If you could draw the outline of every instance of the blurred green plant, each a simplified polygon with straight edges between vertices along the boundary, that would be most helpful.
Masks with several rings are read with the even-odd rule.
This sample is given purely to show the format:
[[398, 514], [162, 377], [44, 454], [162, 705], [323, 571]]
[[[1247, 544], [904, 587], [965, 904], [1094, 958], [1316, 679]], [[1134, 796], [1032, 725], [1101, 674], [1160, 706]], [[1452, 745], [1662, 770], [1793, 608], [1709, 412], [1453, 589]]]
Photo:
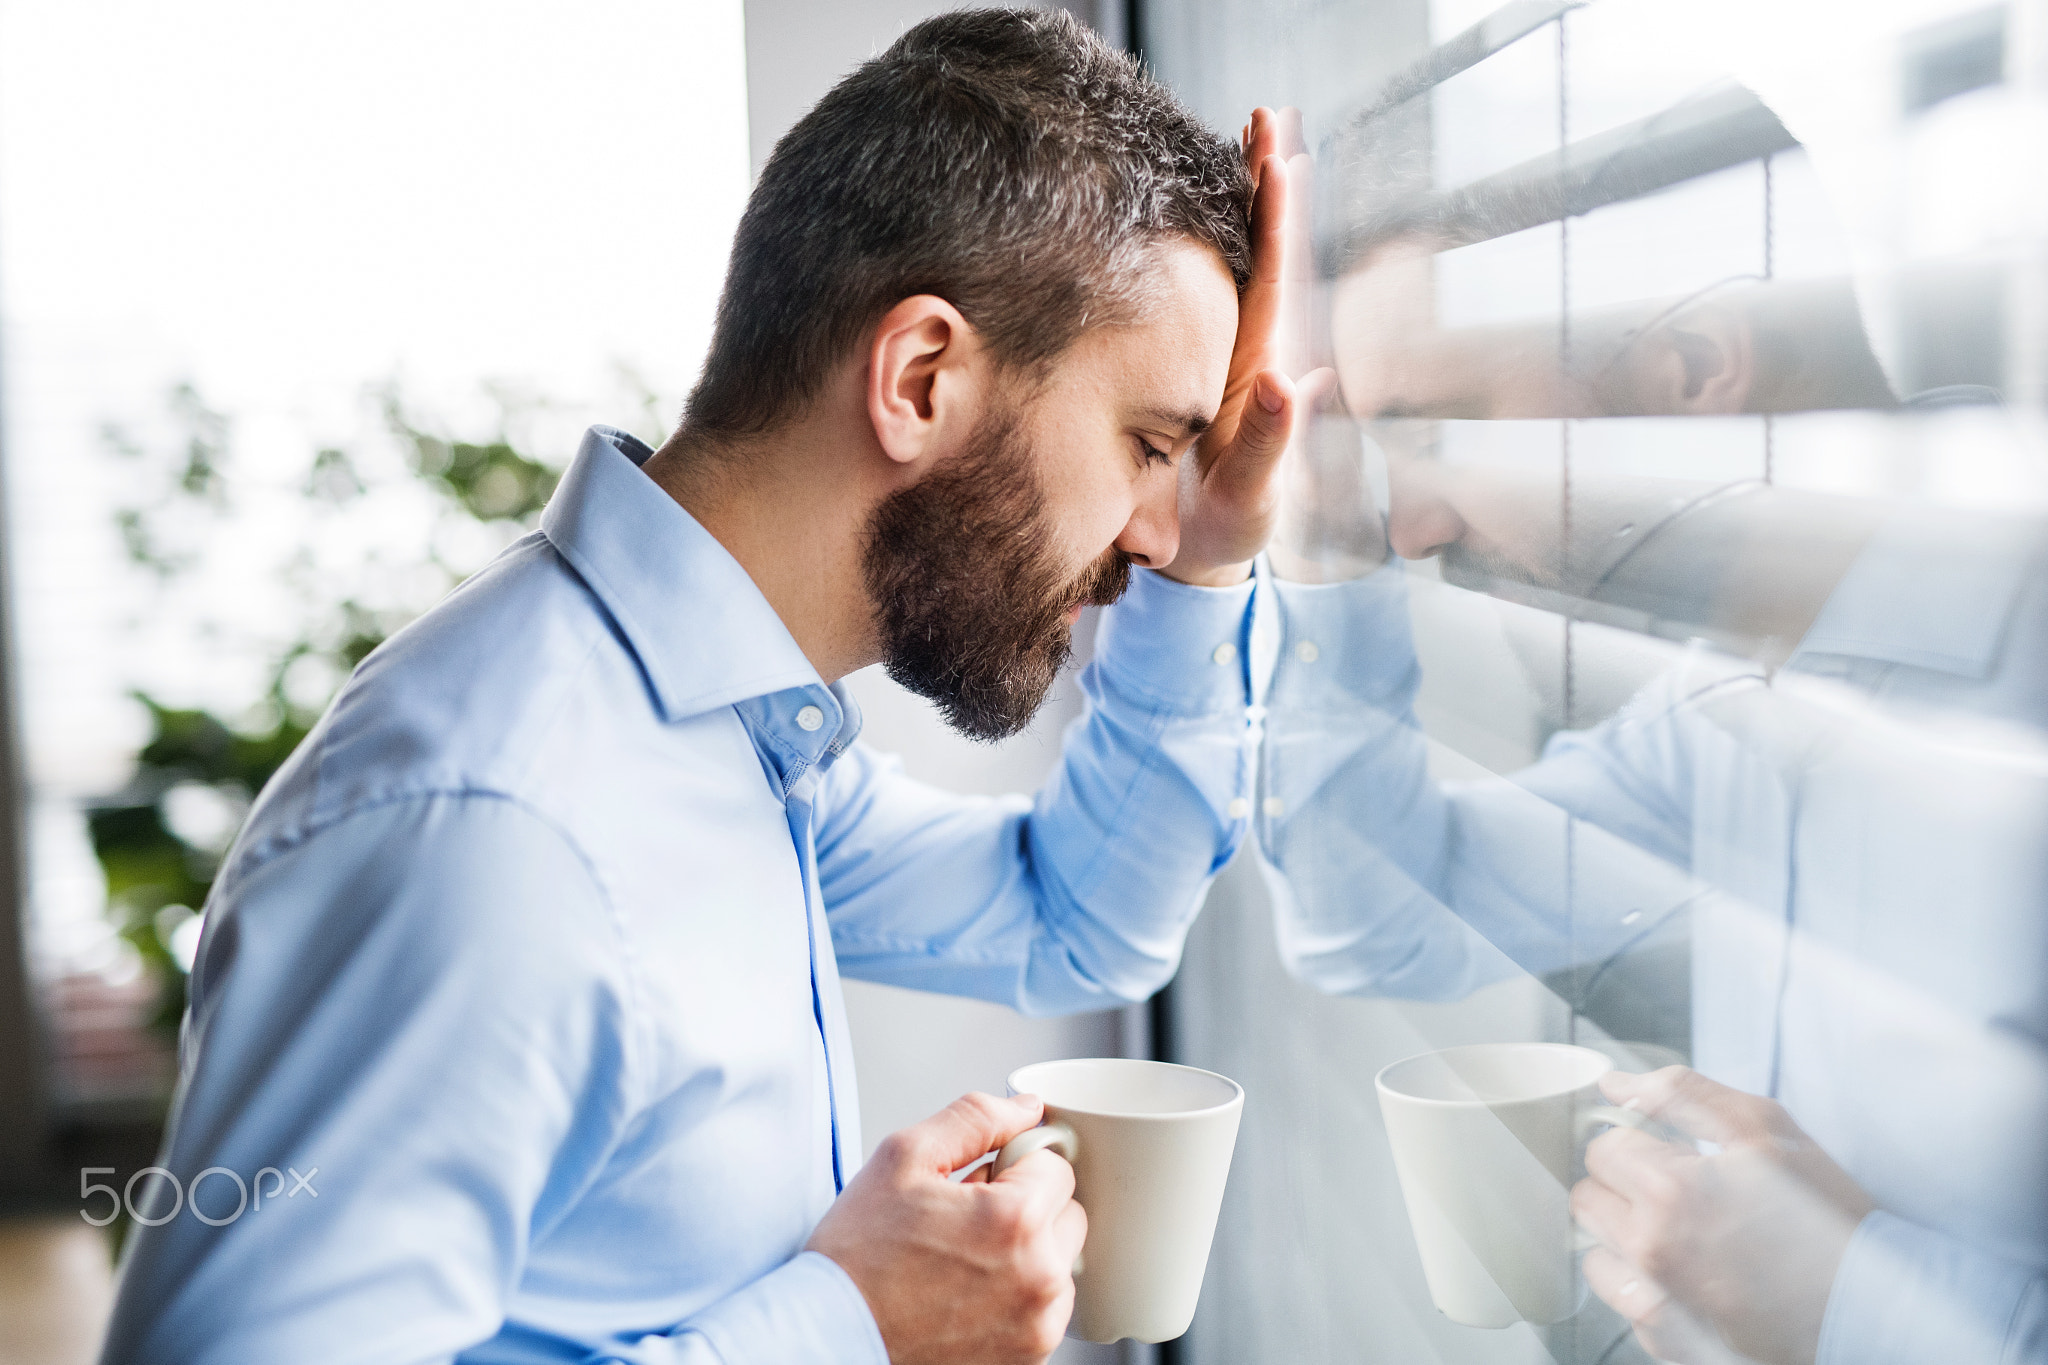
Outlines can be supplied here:
[[[169, 706], [144, 689], [132, 694], [148, 714], [149, 732], [124, 789], [88, 806], [90, 839], [105, 875], [110, 916], [162, 988], [152, 1024], [174, 1035], [186, 1005], [185, 961], [217, 869], [253, 799], [309, 732], [335, 689], [372, 650], [414, 615], [419, 603], [375, 601], [325, 591], [321, 576], [298, 563], [303, 614], [271, 656], [262, 695], [222, 712]], [[236, 513], [231, 423], [187, 382], [168, 395], [169, 434], [150, 441], [112, 423], [103, 428], [104, 445], [124, 465], [136, 500], [116, 511], [115, 526], [135, 568], [165, 586], [185, 580], [203, 565], [207, 535], [176, 534], [197, 520], [218, 533]], [[430, 494], [437, 531], [456, 521], [495, 526], [502, 540], [532, 528], [560, 476], [558, 467], [520, 449], [509, 433], [522, 413], [542, 404], [486, 388], [497, 409], [495, 429], [477, 440], [451, 436], [412, 414], [394, 383], [367, 396], [378, 417], [373, 439], [395, 443], [400, 476]], [[379, 484], [349, 447], [325, 446], [311, 453], [296, 496], [327, 509], [364, 505]], [[432, 535], [416, 548], [417, 568], [434, 581], [436, 597], [462, 580]], [[621, 368], [649, 419], [658, 419], [658, 406], [648, 386]], [[297, 682], [309, 663], [327, 684], [311, 699]]]

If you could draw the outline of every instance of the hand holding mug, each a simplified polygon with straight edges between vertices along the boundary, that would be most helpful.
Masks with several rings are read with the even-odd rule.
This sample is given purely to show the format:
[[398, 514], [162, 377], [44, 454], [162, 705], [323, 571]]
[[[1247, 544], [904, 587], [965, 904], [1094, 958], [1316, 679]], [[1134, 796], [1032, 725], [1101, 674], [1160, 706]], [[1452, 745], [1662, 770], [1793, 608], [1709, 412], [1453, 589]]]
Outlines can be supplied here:
[[1595, 1140], [1586, 1154], [1587, 1177], [1571, 1193], [1574, 1217], [1603, 1244], [1585, 1255], [1584, 1274], [1596, 1294], [1632, 1322], [1645, 1348], [1660, 1358], [1704, 1365], [1727, 1356], [1687, 1323], [1702, 1320], [1745, 1357], [1775, 1365], [1811, 1365], [1833, 1280], [1856, 1226], [1874, 1207], [1867, 1194], [1772, 1101], [1738, 1092], [1675, 1065], [1640, 1077], [1611, 1072], [1600, 1083], [1605, 1096], [1693, 1138], [1719, 1145], [1712, 1155], [1638, 1131], [1612, 1131]]
[[1106, 1058], [1046, 1062], [1021, 1068], [1008, 1078], [1011, 1091], [1043, 1095], [1046, 1122], [1007, 1141], [992, 1168], [997, 1181], [1054, 1151], [1072, 1168], [1074, 1200], [1088, 1212], [1085, 1246], [1074, 1269], [1075, 1293], [1071, 1334], [1088, 1341], [1164, 1341], [1185, 1333], [1194, 1314], [1231, 1160], [1245, 1092], [1230, 1079], [1192, 1067], [1145, 1060]]
[[1573, 1252], [1582, 1245], [1571, 1226], [1567, 1194], [1588, 1137], [1602, 1126], [1645, 1123], [1637, 1112], [1602, 1105], [1597, 1082], [1612, 1066], [1607, 1056], [1587, 1048], [1557, 1043], [1474, 1044], [1412, 1057], [1384, 1068], [1375, 1080], [1381, 1109], [1425, 1278], [1436, 1306], [1455, 1323], [1500, 1329], [1522, 1321], [1550, 1325], [1572, 1316], [1584, 1300]]
[[1043, 1111], [1035, 1096], [1002, 1099], [971, 1093], [932, 1118], [885, 1139], [820, 1222], [806, 1247], [830, 1257], [852, 1279], [870, 1307], [893, 1365], [947, 1365], [964, 1359], [1000, 1365], [1037, 1365], [1057, 1347], [1071, 1314], [1074, 1292], [1071, 1269], [1087, 1234], [1087, 1217], [1075, 1200], [1072, 1166], [1050, 1155], [1031, 1155], [988, 1179], [951, 1180], [951, 1174], [1037, 1124]]

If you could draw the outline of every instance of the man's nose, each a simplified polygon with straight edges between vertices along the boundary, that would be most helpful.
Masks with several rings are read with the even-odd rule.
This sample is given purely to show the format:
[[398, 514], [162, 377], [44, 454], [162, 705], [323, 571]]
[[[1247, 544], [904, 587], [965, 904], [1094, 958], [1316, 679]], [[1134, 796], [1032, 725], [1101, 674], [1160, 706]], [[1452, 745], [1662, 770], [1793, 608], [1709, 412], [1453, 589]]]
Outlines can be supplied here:
[[1178, 481], [1165, 477], [1146, 481], [1151, 486], [1139, 502], [1114, 544], [1135, 564], [1160, 570], [1171, 563], [1178, 552]]
[[1462, 539], [1467, 528], [1462, 519], [1448, 502], [1432, 495], [1402, 497], [1399, 489], [1392, 491], [1387, 522], [1388, 542], [1394, 553], [1404, 559], [1421, 559], [1433, 556]]

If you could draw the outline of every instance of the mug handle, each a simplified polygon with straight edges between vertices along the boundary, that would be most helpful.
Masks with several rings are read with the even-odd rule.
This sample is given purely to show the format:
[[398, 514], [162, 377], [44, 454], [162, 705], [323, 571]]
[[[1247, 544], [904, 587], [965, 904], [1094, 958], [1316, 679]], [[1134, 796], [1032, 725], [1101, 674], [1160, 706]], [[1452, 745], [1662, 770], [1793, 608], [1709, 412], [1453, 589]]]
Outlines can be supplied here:
[[[1038, 1151], [1050, 1148], [1071, 1165], [1078, 1149], [1078, 1136], [1068, 1125], [1053, 1120], [1014, 1136], [1000, 1151], [990, 1169], [990, 1180], [995, 1179], [1024, 1158]], [[1083, 1258], [1078, 1252], [1070, 1273], [1077, 1275], [1083, 1270]]]
[[1649, 1128], [1652, 1121], [1648, 1116], [1638, 1111], [1606, 1105], [1588, 1107], [1578, 1116], [1576, 1137], [1581, 1142], [1590, 1137], [1594, 1128], [1600, 1126], [1627, 1127], [1642, 1130]]
[[[1594, 1128], [1602, 1126], [1626, 1127], [1642, 1130], [1650, 1128], [1651, 1120], [1641, 1112], [1605, 1105], [1589, 1107], [1579, 1115], [1576, 1124], [1576, 1138], [1582, 1142], [1590, 1137]], [[1573, 1229], [1573, 1252], [1583, 1252], [1601, 1244], [1599, 1238], [1574, 1222]]]
[[1021, 1132], [1003, 1146], [990, 1169], [990, 1178], [994, 1179], [1028, 1155], [1050, 1148], [1071, 1164], [1078, 1148], [1077, 1134], [1064, 1123], [1051, 1122]]

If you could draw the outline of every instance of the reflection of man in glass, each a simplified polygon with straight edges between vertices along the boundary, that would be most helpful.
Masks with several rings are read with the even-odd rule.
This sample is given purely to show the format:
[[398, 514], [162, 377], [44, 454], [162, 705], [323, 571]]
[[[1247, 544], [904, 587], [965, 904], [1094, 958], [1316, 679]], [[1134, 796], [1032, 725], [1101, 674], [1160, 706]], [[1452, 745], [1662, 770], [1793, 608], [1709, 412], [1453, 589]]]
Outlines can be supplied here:
[[1847, 501], [1754, 486], [1578, 482], [1566, 509], [1556, 467], [1453, 465], [1434, 458], [1441, 417], [1733, 412], [1788, 407], [1879, 406], [1867, 344], [1842, 330], [1843, 287], [1736, 285], [1576, 320], [1568, 365], [1549, 326], [1449, 334], [1432, 326], [1423, 252], [1394, 250], [1339, 285], [1332, 328], [1344, 398], [1388, 458], [1387, 540], [1401, 556], [1440, 558], [1447, 579], [1586, 614], [1622, 607], [1677, 635], [1704, 634], [1780, 666], [1771, 673], [1697, 650], [1597, 727], [1554, 733], [1538, 762], [1508, 780], [1438, 781], [1414, 708], [1419, 682], [1402, 575], [1370, 566], [1380, 529], [1355, 466], [1338, 457], [1306, 469], [1294, 554], [1278, 549], [1286, 627], [1272, 689], [1261, 847], [1273, 869], [1282, 951], [1293, 972], [1329, 991], [1453, 999], [1518, 969], [1550, 974], [1579, 1004], [1634, 947], [1676, 933], [1689, 941], [1691, 1070], [1610, 1079], [1609, 1093], [1709, 1145], [1707, 1153], [1625, 1131], [1595, 1141], [1574, 1211], [1605, 1243], [1586, 1257], [1588, 1281], [1663, 1358], [1853, 1361], [2048, 1360], [2048, 1000], [2042, 906], [2048, 903], [2048, 611], [2031, 523], [1931, 511], [1903, 518]]

